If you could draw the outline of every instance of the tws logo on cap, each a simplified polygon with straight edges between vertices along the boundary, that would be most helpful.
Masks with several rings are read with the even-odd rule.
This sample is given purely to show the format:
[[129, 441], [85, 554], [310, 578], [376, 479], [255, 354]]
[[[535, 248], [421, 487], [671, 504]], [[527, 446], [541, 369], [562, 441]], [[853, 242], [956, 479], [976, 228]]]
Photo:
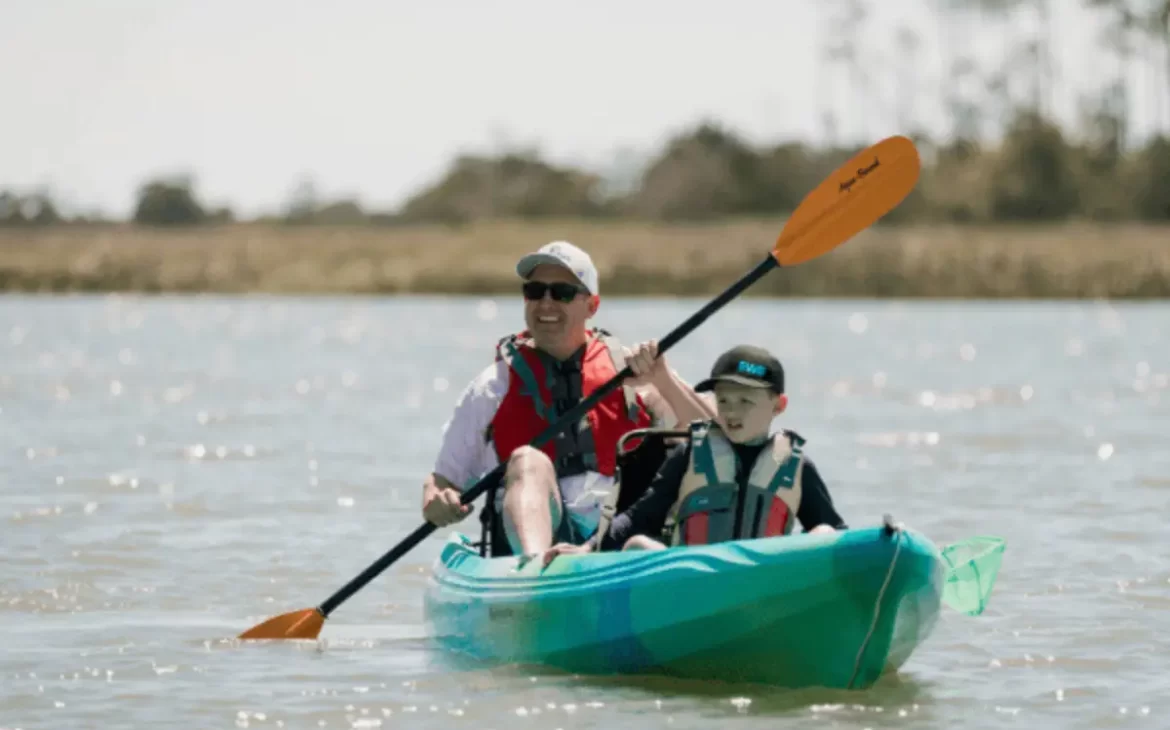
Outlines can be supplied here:
[[744, 361], [739, 361], [737, 368], [738, 372], [757, 377], [765, 377], [767, 373], [767, 368], [761, 365], [751, 363]]

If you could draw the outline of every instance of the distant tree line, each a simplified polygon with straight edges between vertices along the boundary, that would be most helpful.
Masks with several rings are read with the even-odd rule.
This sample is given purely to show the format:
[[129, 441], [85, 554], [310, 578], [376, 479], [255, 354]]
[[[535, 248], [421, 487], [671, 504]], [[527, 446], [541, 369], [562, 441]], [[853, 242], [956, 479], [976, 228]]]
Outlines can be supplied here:
[[[673, 137], [637, 171], [632, 185], [617, 187], [600, 172], [552, 164], [530, 149], [457, 157], [442, 176], [391, 211], [366, 210], [356, 199], [322, 200], [309, 181], [300, 185], [283, 211], [260, 220], [289, 224], [459, 224], [484, 218], [615, 217], [663, 221], [703, 221], [727, 217], [784, 214], [833, 169], [859, 149], [839, 139], [877, 141], [867, 125], [876, 117], [916, 139], [925, 161], [919, 187], [887, 220], [968, 223], [1086, 220], [1170, 221], [1170, 116], [1162, 112], [1170, 109], [1170, 0], [1079, 0], [1098, 22], [1103, 68], [1116, 68], [1102, 87], [1078, 93], [1079, 116], [1075, 132], [1054, 119], [1052, 98], [1054, 67], [1051, 0], [920, 0], [944, 60], [942, 73], [932, 78], [920, 55], [924, 39], [909, 25], [900, 25], [892, 37], [869, 26], [870, 12], [864, 0], [813, 0], [831, 31], [816, 62], [821, 86], [847, 85], [848, 108], [820, 108], [829, 145], [817, 148], [797, 143], [754, 145], [717, 122], [703, 122]], [[142, 225], [189, 226], [233, 221], [233, 211], [200, 202], [189, 177], [149, 180], [138, 189], [132, 220]], [[63, 220], [50, 194], [0, 191], [0, 225], [32, 226], [94, 221], [93, 217]], [[1140, 93], [1154, 99], [1153, 135], [1136, 144], [1130, 102]], [[949, 123], [940, 140], [922, 135], [918, 115], [922, 99], [937, 100]], [[992, 62], [978, 59], [979, 39], [993, 36], [1006, 50]], [[892, 80], [892, 92], [877, 82]]]
[[[680, 222], [789, 213], [814, 186], [860, 148], [813, 148], [793, 142], [758, 148], [716, 124], [703, 124], [670, 140], [643, 171], [638, 185], [618, 194], [606, 194], [603, 177], [593, 172], [550, 164], [531, 151], [457, 158], [438, 181], [414, 194], [396, 211], [369, 211], [353, 200], [320, 200], [306, 183], [282, 212], [266, 220], [288, 224], [459, 224], [487, 218], [607, 217]], [[1052, 222], [1072, 219], [1170, 221], [1170, 138], [1158, 137], [1138, 149], [1123, 153], [1117, 146], [1070, 142], [1059, 128], [1027, 112], [1014, 121], [998, 148], [962, 139], [939, 145], [918, 139], [925, 165], [919, 186], [888, 220], [900, 222]], [[197, 198], [190, 177], [151, 180], [139, 188], [132, 220], [141, 225], [184, 226], [232, 222], [235, 218], [227, 208], [211, 208]], [[44, 226], [71, 222], [88, 223], [93, 219], [64, 220], [48, 193], [40, 191], [26, 196], [0, 191], [0, 225]]]

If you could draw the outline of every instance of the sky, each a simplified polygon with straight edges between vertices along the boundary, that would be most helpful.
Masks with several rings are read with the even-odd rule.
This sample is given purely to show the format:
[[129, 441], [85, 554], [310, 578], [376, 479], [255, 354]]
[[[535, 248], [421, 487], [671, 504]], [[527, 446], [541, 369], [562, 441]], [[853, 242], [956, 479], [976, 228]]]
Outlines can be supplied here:
[[[672, 135], [706, 118], [720, 121], [755, 143], [825, 140], [823, 110], [834, 104], [843, 116], [841, 135], [870, 142], [903, 131], [896, 115], [896, 25], [907, 22], [923, 35], [922, 57], [910, 67], [915, 85], [911, 111], [928, 130], [939, 132], [940, 49], [975, 45], [988, 59], [1001, 52], [1001, 33], [944, 35], [926, 0], [870, 0], [871, 25], [862, 41], [873, 77], [865, 101], [820, 60], [836, 0], [596, 0], [580, 3], [527, 0], [406, 2], [395, 0], [0, 0], [0, 189], [48, 186], [69, 211], [100, 210], [120, 217], [131, 210], [137, 186], [152, 175], [192, 174], [200, 199], [248, 214], [279, 211], [301, 180], [312, 179], [324, 197], [355, 197], [370, 208], [391, 208], [438, 177], [460, 152], [491, 153], [511, 144], [532, 147], [552, 161], [586, 165], [604, 171], [628, 152], [650, 156]], [[1056, 53], [1060, 61], [1057, 113], [1071, 121], [1075, 112], [1072, 85], [1091, 86], [1116, 69], [1093, 43], [1099, 29], [1077, 0], [1053, 0]]]

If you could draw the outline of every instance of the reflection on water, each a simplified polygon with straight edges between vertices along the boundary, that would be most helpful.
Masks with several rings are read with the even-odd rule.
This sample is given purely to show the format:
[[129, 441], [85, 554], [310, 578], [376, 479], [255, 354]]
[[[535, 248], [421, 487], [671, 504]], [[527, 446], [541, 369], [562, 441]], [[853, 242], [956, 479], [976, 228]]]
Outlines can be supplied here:
[[[1161, 549], [1170, 494], [1170, 451], [1164, 447], [1170, 385], [1170, 308], [1161, 304], [740, 301], [730, 306], [670, 351], [670, 362], [693, 382], [704, 376], [715, 352], [745, 341], [773, 348], [785, 362], [792, 404], [781, 422], [804, 435], [839, 509], [852, 525], [876, 524], [886, 511], [942, 544], [985, 533], [1009, 542], [990, 608], [976, 619], [945, 610], [933, 635], [898, 673], [866, 692], [796, 691], [654, 677], [581, 677], [534, 667], [488, 667], [437, 651], [425, 636], [420, 595], [446, 530], [428, 539], [336, 611], [317, 642], [242, 645], [232, 637], [268, 616], [317, 604], [419, 525], [419, 486], [437, 448], [440, 428], [466, 381], [489, 362], [496, 339], [519, 320], [519, 304], [509, 299], [6, 298], [0, 304], [0, 610], [7, 631], [0, 660], [0, 727], [358, 727], [711, 727], [714, 721], [742, 726], [951, 728], [1165, 726], [1170, 626], [1170, 554]], [[663, 335], [701, 305], [701, 301], [607, 301], [600, 323], [630, 342]]]

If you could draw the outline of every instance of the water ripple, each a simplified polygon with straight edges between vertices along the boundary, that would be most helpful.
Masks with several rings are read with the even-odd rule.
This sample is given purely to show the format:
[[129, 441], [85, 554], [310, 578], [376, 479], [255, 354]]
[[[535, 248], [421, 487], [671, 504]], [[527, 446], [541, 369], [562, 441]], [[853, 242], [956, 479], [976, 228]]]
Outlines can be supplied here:
[[[10, 627], [0, 659], [0, 722], [6, 727], [496, 727], [709, 727], [723, 720], [747, 727], [897, 727], [901, 728], [1156, 727], [1166, 724], [1165, 659], [1170, 653], [1170, 555], [1163, 550], [1170, 467], [1164, 432], [1170, 412], [1170, 312], [1163, 304], [737, 301], [675, 346], [668, 359], [691, 383], [705, 376], [713, 354], [744, 341], [767, 345], [785, 361], [790, 407], [777, 422], [804, 435], [840, 512], [852, 525], [870, 525], [887, 511], [943, 544], [981, 533], [1003, 535], [1009, 547], [991, 604], [980, 618], [944, 613], [934, 635], [898, 674], [865, 693], [778, 690], [651, 677], [580, 677], [527, 666], [485, 667], [436, 651], [426, 636], [420, 599], [447, 531], [439, 530], [348, 601], [328, 622], [320, 641], [254, 646], [232, 637], [274, 613], [317, 605], [420, 524], [418, 496], [439, 444], [441, 427], [466, 382], [487, 364], [497, 337], [518, 324], [519, 304], [511, 299], [335, 299], [85, 296], [65, 298], [8, 297], [0, 309], [0, 423], [20, 426], [0, 430], [0, 550], [5, 562], [0, 608]], [[602, 324], [629, 341], [662, 336], [702, 303], [649, 300], [607, 303]]]

